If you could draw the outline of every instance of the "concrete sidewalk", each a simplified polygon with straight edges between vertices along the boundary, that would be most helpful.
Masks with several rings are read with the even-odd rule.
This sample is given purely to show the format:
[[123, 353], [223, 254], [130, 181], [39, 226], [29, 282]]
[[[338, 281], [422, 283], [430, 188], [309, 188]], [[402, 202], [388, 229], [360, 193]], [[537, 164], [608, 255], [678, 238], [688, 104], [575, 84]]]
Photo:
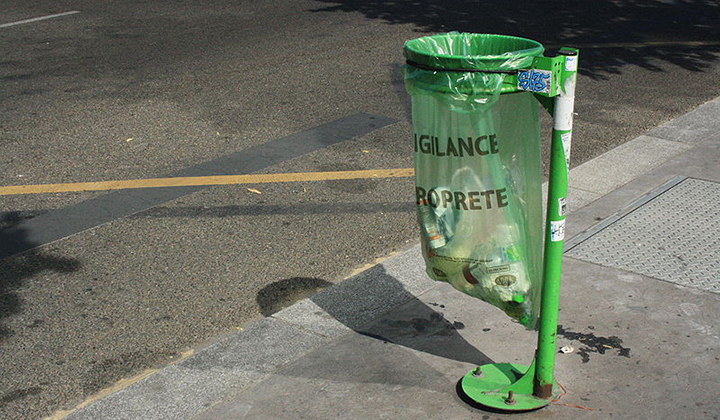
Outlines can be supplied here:
[[210, 346], [123, 389], [71, 412], [67, 419], [389, 419], [490, 419], [514, 416], [528, 418], [719, 419], [720, 337], [720, 263], [720, 98], [572, 170], [566, 253], [563, 269], [558, 345], [573, 345], [575, 352], [557, 355], [556, 378], [567, 390], [560, 400], [539, 411], [513, 415], [488, 412], [463, 402], [456, 391], [458, 380], [476, 365], [492, 362], [530, 363], [537, 335], [513, 323], [499, 310], [427, 278], [417, 246], [326, 290], [228, 336]]

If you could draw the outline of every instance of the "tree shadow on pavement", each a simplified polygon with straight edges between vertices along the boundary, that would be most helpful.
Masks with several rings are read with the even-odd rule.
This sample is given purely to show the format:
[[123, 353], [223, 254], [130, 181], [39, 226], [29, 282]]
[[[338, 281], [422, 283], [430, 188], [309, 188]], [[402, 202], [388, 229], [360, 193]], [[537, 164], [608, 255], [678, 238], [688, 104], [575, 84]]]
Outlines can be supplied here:
[[581, 2], [525, 1], [521, 2], [458, 0], [432, 0], [420, 2], [413, 0], [317, 0], [329, 5], [311, 10], [315, 12], [360, 12], [368, 18], [381, 20], [390, 24], [414, 24], [420, 33], [456, 31], [507, 34], [535, 39], [552, 49], [564, 46], [581, 48], [583, 56], [580, 74], [603, 80], [607, 75], [619, 73], [622, 66], [635, 65], [653, 71], [661, 71], [657, 61], [668, 62], [690, 71], [702, 71], [710, 66], [720, 52], [720, 27], [717, 23], [717, 17], [720, 13], [720, 4], [712, 1], [679, 0], [675, 1], [595, 0]]
[[[21, 254], [0, 260], [0, 340], [12, 335], [13, 331], [2, 324], [4, 318], [21, 312], [22, 303], [20, 298], [14, 291], [23, 285], [24, 280], [44, 271], [67, 272], [77, 271], [81, 265], [78, 260], [50, 255], [45, 253], [40, 249], [36, 248]], [[3, 213], [0, 222], [0, 244], [6, 243], [21, 244], [27, 249], [35, 247], [27, 238], [27, 231], [21, 226], [26, 217], [18, 212]], [[37, 326], [32, 323], [29, 327]]]

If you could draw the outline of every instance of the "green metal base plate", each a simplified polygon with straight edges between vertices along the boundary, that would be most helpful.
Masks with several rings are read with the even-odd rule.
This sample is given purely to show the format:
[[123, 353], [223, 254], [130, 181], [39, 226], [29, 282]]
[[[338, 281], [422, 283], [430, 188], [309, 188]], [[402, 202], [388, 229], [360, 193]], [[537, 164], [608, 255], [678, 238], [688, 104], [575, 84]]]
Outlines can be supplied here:
[[466, 396], [483, 406], [503, 411], [528, 411], [538, 409], [547, 405], [558, 396], [559, 387], [554, 382], [553, 387], [553, 396], [547, 399], [541, 399], [533, 396], [533, 383], [535, 368], [534, 363], [530, 366], [506, 363], [499, 363], [483, 365], [465, 375], [461, 381], [461, 387]]

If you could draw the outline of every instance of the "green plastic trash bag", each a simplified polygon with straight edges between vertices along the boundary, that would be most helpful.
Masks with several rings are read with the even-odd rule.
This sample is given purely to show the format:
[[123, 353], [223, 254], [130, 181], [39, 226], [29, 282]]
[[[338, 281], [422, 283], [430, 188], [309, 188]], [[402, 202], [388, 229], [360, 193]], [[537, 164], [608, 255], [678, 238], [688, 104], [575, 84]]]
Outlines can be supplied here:
[[499, 307], [515, 320], [532, 330], [537, 324], [542, 276], [542, 230], [540, 132], [537, 102], [530, 92], [518, 92], [508, 80], [508, 72], [522, 68], [530, 68], [534, 57], [542, 54], [544, 48], [537, 42], [520, 38], [485, 34], [448, 33], [406, 41], [404, 52], [409, 64], [404, 67], [406, 87], [412, 101], [416, 198], [422, 248], [428, 275], [434, 280], [448, 282], [458, 290]]

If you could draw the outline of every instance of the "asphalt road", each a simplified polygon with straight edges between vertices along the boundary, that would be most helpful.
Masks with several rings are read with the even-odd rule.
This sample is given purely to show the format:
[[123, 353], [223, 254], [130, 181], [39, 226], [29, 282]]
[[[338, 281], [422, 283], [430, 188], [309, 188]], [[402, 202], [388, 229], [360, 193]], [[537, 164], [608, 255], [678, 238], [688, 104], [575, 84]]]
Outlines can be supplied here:
[[[386, 1], [361, 0], [277, 1], [93, 1], [0, 3], [0, 25], [74, 10], [80, 13], [0, 28], [0, 185], [32, 184], [160, 177], [176, 174], [239, 151], [255, 150], [255, 174], [411, 167], [412, 163], [408, 100], [400, 73], [403, 41], [426, 34], [451, 30], [512, 34], [536, 39], [548, 46], [579, 46], [582, 50], [571, 165], [584, 162], [720, 95], [718, 3], [697, 1], [591, 1], [558, 10], [556, 2]], [[183, 352], [346, 277], [357, 268], [417, 243], [411, 179], [398, 178], [211, 187], [182, 194], [128, 217], [113, 217], [97, 226], [0, 262], [0, 419], [35, 419], [72, 406], [120, 379], [172, 360]], [[23, 222], [104, 197], [106, 193], [68, 193], [0, 197], [0, 241], [33, 241]], [[387, 121], [354, 137], [350, 127], [348, 139], [304, 154], [288, 148], [262, 155], [264, 144], [304, 133], [361, 113]], [[92, 211], [111, 214], [117, 200], [108, 206]], [[226, 168], [233, 173], [244, 173], [245, 167]]]

